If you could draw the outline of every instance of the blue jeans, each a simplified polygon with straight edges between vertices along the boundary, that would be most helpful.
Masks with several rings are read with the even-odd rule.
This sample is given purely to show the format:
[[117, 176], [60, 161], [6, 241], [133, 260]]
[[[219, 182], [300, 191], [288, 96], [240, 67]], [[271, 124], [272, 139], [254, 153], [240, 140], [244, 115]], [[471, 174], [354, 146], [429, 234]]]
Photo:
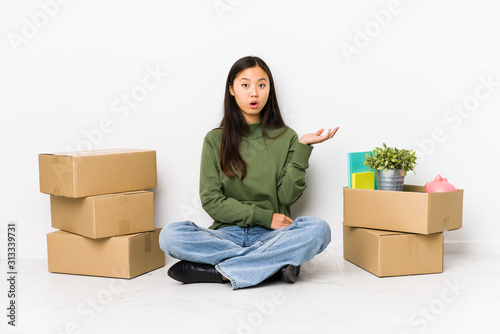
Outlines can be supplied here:
[[268, 229], [261, 226], [251, 226], [247, 227], [233, 226], [212, 230], [201, 227], [190, 221], [177, 222], [166, 225], [161, 232], [159, 241], [161, 249], [171, 257], [192, 262], [215, 265], [216, 270], [231, 281], [233, 290], [256, 285], [268, 278], [286, 265], [292, 265], [297, 266], [310, 260], [325, 249], [331, 240], [331, 233], [329, 225], [324, 221], [315, 217], [298, 217], [289, 226], [275, 230]]

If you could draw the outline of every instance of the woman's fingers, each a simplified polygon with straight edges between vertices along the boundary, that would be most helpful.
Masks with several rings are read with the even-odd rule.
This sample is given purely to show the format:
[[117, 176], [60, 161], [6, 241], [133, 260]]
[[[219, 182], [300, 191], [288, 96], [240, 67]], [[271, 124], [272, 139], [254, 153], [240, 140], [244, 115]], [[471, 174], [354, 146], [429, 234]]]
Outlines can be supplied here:
[[320, 136], [324, 131], [323, 127], [322, 129], [318, 130], [315, 134], [315, 135]]
[[325, 129], [321, 129], [314, 133], [312, 133], [306, 134], [301, 137], [300, 142], [304, 144], [314, 144], [321, 143], [332, 138], [336, 133], [338, 131], [339, 127], [337, 127], [332, 130], [333, 129], [329, 129], [326, 133], [327, 134], [323, 134], [324, 130]]
[[293, 221], [294, 220], [290, 218], [285, 215], [276, 213], [274, 213], [272, 219], [271, 225], [271, 229], [276, 229], [289, 226]]

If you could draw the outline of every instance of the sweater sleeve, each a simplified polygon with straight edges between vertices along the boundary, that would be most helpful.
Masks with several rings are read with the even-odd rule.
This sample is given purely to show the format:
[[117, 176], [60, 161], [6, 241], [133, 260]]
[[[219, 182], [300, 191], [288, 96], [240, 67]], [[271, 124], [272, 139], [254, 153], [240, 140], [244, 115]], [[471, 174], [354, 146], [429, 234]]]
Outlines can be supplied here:
[[290, 142], [290, 146], [285, 165], [284, 167], [278, 183], [278, 198], [280, 202], [285, 205], [291, 205], [297, 201], [305, 190], [306, 186], [305, 180], [306, 170], [309, 166], [309, 158], [314, 147], [300, 143], [296, 134], [295, 134]]
[[218, 222], [232, 224], [237, 224], [241, 226], [255, 225], [259, 225], [270, 228], [272, 219], [273, 211], [264, 209], [252, 204], [243, 203], [224, 194], [224, 187], [220, 178], [222, 172], [219, 167], [219, 163], [213, 143], [209, 141], [206, 137], [203, 144], [200, 172], [200, 197], [203, 209], [209, 214], [211, 218]]

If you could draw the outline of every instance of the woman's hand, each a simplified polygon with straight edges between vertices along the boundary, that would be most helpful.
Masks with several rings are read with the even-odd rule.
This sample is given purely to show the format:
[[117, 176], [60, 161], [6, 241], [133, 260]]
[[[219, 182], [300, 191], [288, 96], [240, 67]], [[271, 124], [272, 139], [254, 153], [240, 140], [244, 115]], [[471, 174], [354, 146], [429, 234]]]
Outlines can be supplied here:
[[274, 213], [272, 219], [271, 225], [271, 229], [275, 230], [280, 228], [289, 226], [293, 221], [293, 220], [285, 215], [276, 213]]
[[324, 129], [321, 129], [315, 133], [306, 134], [301, 137], [300, 142], [307, 145], [321, 143], [332, 138], [335, 134], [338, 131], [339, 127], [337, 127], [332, 130], [333, 129], [329, 129], [327, 133], [323, 135]]

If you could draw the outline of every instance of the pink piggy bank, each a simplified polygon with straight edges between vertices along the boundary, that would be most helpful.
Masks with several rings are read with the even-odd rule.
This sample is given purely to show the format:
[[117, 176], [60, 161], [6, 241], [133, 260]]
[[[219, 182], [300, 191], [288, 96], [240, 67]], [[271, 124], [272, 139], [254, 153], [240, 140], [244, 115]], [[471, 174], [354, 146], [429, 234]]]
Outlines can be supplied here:
[[447, 192], [456, 191], [456, 188], [451, 184], [450, 184], [446, 178], [442, 178], [441, 175], [437, 175], [433, 182], [428, 182], [425, 184], [426, 192], [428, 193], [443, 192]]

